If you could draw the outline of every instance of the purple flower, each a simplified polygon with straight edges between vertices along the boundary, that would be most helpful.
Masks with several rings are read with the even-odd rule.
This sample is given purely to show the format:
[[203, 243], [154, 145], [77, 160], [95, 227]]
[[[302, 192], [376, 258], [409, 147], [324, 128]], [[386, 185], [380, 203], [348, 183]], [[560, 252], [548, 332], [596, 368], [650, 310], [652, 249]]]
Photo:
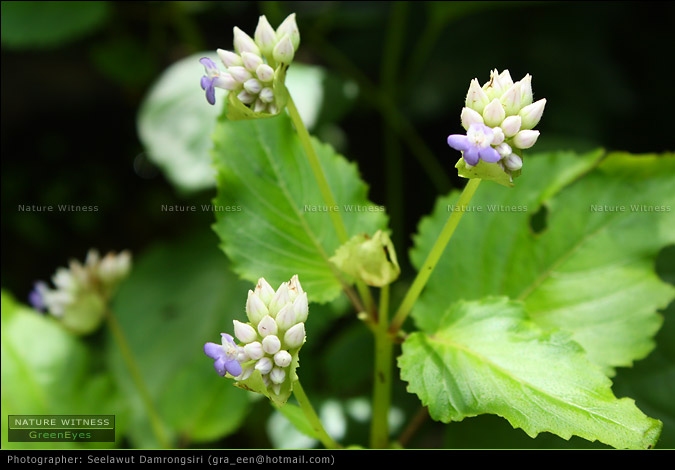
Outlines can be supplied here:
[[34, 288], [29, 294], [28, 298], [30, 305], [37, 310], [42, 312], [46, 311], [47, 307], [44, 296], [48, 288], [47, 284], [43, 281], [39, 281], [34, 284]]
[[236, 345], [232, 336], [225, 333], [221, 333], [222, 339], [222, 345], [209, 342], [205, 344], [204, 349], [205, 354], [215, 360], [214, 366], [219, 375], [224, 376], [228, 372], [233, 376], [239, 376], [242, 372], [242, 368], [237, 358], [238, 358], [241, 348]]
[[205, 67], [206, 75], [201, 77], [201, 87], [206, 93], [206, 99], [211, 105], [215, 105], [215, 87], [220, 85], [221, 75], [220, 77], [221, 72], [218, 68], [214, 61], [205, 57], [200, 59], [200, 63]]
[[479, 163], [479, 159], [489, 163], [493, 163], [497, 162], [502, 158], [499, 154], [491, 145], [494, 138], [493, 130], [489, 127], [480, 123], [472, 123], [469, 127], [466, 135], [459, 134], [455, 134], [448, 136], [447, 141], [449, 146], [462, 152], [463, 157], [467, 164], [473, 166]]

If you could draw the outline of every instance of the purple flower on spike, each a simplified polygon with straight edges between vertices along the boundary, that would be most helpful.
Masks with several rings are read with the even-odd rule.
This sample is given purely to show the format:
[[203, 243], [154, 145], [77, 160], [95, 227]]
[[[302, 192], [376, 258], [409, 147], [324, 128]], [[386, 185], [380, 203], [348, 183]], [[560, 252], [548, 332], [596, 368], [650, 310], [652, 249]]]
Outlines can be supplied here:
[[479, 159], [489, 163], [496, 163], [502, 158], [497, 151], [491, 145], [494, 139], [494, 131], [489, 127], [480, 123], [472, 123], [469, 127], [466, 135], [460, 134], [456, 134], [450, 135], [447, 139], [448, 145], [453, 148], [462, 152], [464, 159], [468, 165], [474, 166], [478, 164]]
[[204, 351], [206, 355], [215, 360], [214, 367], [220, 376], [224, 376], [228, 372], [233, 376], [238, 377], [242, 372], [242, 367], [238, 360], [238, 357], [242, 348], [236, 345], [232, 336], [225, 333], [221, 333], [222, 339], [222, 345], [210, 342], [206, 343], [204, 347]]

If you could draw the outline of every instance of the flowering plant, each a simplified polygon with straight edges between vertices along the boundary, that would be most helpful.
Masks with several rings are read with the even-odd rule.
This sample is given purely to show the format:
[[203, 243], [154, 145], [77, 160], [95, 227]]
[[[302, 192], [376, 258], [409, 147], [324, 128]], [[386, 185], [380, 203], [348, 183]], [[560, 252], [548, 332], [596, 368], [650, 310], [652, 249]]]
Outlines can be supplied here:
[[[487, 50], [493, 70], [430, 49], [454, 5], [429, 2], [429, 26], [416, 43], [404, 44], [406, 2], [392, 4], [381, 60], [381, 83], [358, 71], [373, 68], [374, 55], [364, 53], [332, 21], [318, 19], [298, 3], [298, 13], [280, 14], [280, 5], [259, 4], [265, 13], [220, 30], [211, 50], [195, 53], [171, 65], [148, 92], [138, 113], [138, 130], [145, 152], [136, 159], [155, 164], [177, 191], [144, 201], [180, 237], [135, 248], [132, 270], [130, 249], [100, 258], [96, 250], [60, 269], [47, 282], [28, 283], [27, 306], [3, 292], [3, 394], [8, 414], [115, 414], [117, 432], [106, 446], [150, 448], [307, 447], [384, 449], [479, 446], [648, 448], [669, 445], [668, 350], [661, 335], [671, 334], [664, 313], [675, 297], [663, 260], [675, 242], [672, 182], [675, 160], [673, 153], [634, 155], [624, 152], [554, 150], [563, 131], [555, 80], [536, 62]], [[360, 140], [349, 123], [357, 99], [381, 114], [383, 129], [364, 124]], [[142, 230], [139, 220], [124, 218], [124, 231]], [[435, 114], [443, 127], [426, 125]], [[372, 150], [381, 132], [383, 149]], [[75, 442], [63, 446], [86, 447], [96, 444]], [[337, 48], [327, 38], [350, 46]]]

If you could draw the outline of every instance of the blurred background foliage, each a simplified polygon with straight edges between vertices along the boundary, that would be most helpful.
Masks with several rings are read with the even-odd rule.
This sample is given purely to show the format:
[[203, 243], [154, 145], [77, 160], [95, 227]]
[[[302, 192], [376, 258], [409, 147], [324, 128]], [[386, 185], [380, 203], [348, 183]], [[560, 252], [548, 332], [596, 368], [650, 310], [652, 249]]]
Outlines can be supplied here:
[[[167, 324], [204, 302], [206, 310], [236, 306], [221, 319], [209, 316], [213, 330], [193, 338], [197, 356], [202, 341], [214, 341], [223, 326], [242, 313], [247, 285], [224, 273], [229, 302], [214, 281], [212, 291], [195, 288], [201, 268], [227, 263], [209, 227], [215, 219], [209, 211], [179, 213], [160, 210], [162, 205], [209, 205], [216, 192], [209, 184], [193, 188], [177, 186], [140, 140], [137, 119], [143, 103], [164, 70], [183, 58], [221, 48], [231, 49], [234, 25], [252, 34], [261, 13], [275, 25], [295, 11], [302, 39], [295, 61], [325, 69], [323, 102], [312, 131], [357, 164], [370, 189], [370, 200], [387, 208], [405, 279], [412, 277], [406, 254], [420, 217], [429, 213], [437, 196], [463, 184], [453, 167], [459, 155], [446, 146], [446, 135], [460, 131], [459, 115], [470, 79], [487, 82], [490, 69], [509, 69], [515, 80], [532, 73], [535, 98], [548, 98], [536, 150], [567, 149], [583, 151], [598, 147], [640, 153], [672, 151], [675, 96], [668, 88], [675, 64], [669, 58], [675, 43], [675, 3], [659, 2], [2, 2], [2, 288], [24, 303], [35, 279], [47, 279], [70, 258], [82, 259], [90, 246], [104, 251], [130, 249], [143, 269], [121, 293], [117, 303], [142, 316], [142, 309], [130, 306], [137, 300], [158, 315], [157, 335], [180, 341], [180, 332]], [[366, 439], [363, 408], [368, 402], [370, 369], [349, 366], [372, 354], [367, 330], [341, 315], [344, 304], [316, 307], [329, 313], [313, 325], [321, 340], [303, 355], [302, 374], [305, 389], [318, 390], [318, 401], [333, 399], [321, 407], [352, 442]], [[594, 447], [578, 438], [568, 442], [547, 435], [533, 441], [497, 417], [487, 416], [443, 426], [419, 415], [420, 430], [407, 444], [414, 447]], [[632, 395], [647, 414], [665, 421], [660, 447], [675, 447], [675, 410], [668, 403], [675, 392], [675, 351], [661, 346], [650, 357], [615, 377], [617, 396]], [[312, 445], [290, 433], [287, 442], [274, 442], [259, 426], [284, 427], [266, 402], [254, 402], [243, 429], [217, 441], [233, 429], [211, 428], [195, 434], [187, 417], [173, 415], [166, 418], [187, 434], [175, 442], [195, 446], [255, 447]], [[395, 391], [396, 412], [412, 419], [419, 403], [400, 383]], [[96, 206], [95, 212], [30, 212], [18, 210], [19, 205], [62, 205]], [[185, 393], [167, 396], [162, 409], [171, 410], [177, 399], [192, 400], [185, 377], [171, 388]], [[661, 276], [673, 283], [674, 250], [668, 249], [659, 260]], [[673, 337], [673, 304], [659, 337]], [[167, 301], [177, 289], [195, 287], [184, 299]], [[193, 93], [208, 106], [196, 79]], [[120, 445], [147, 443], [139, 436]], [[158, 372], [157, 388], [170, 377]], [[202, 357], [204, 370], [214, 375], [208, 360]], [[195, 74], [199, 77], [204, 69], [195, 61]], [[108, 358], [114, 371], [117, 359]]]

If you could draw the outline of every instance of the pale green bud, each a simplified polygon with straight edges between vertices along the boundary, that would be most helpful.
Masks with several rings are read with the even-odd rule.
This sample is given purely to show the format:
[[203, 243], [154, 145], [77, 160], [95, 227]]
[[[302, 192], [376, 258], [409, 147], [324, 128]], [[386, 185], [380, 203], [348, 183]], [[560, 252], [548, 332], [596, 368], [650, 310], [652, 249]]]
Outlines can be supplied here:
[[261, 337], [265, 337], [269, 335], [276, 335], [278, 331], [278, 326], [274, 319], [271, 316], [267, 315], [263, 317], [258, 325], [258, 331]]
[[279, 350], [274, 356], [274, 363], [278, 366], [283, 368], [289, 366], [292, 360], [292, 357], [288, 351], [284, 350]]
[[279, 384], [283, 383], [286, 377], [286, 372], [283, 370], [279, 368], [274, 368], [270, 371], [269, 375], [271, 382], [275, 384]]
[[292, 349], [300, 347], [304, 343], [305, 339], [305, 328], [304, 323], [298, 323], [292, 327], [285, 333], [284, 338], [284, 343], [288, 348]]
[[243, 62], [241, 56], [240, 56], [234, 52], [226, 50], [221, 49], [217, 49], [217, 53], [219, 57], [223, 63], [227, 68], [235, 66], [242, 66]]
[[272, 369], [273, 368], [273, 364], [272, 360], [268, 357], [265, 356], [258, 360], [255, 366], [255, 369], [259, 371], [264, 375], [269, 373]]
[[527, 149], [533, 146], [536, 142], [540, 134], [539, 131], [531, 130], [523, 130], [517, 133], [513, 138], [513, 144], [516, 148], [523, 149]]
[[247, 34], [237, 27], [235, 26], [233, 30], [234, 32], [234, 47], [236, 52], [241, 55], [242, 53], [247, 52], [255, 54], [259, 56], [261, 54], [260, 50], [252, 38]]
[[533, 129], [537, 125], [541, 118], [546, 104], [546, 99], [541, 99], [525, 107], [518, 113], [522, 120], [521, 129]]
[[250, 322], [255, 326], [257, 326], [261, 319], [269, 313], [267, 308], [257, 292], [249, 290], [248, 295], [246, 306], [246, 310], [247, 316]]
[[479, 113], [482, 113], [485, 107], [490, 101], [490, 100], [485, 92], [481, 87], [477, 79], [474, 78], [471, 82], [467, 96], [465, 100], [465, 105], [466, 107], [474, 110]]
[[468, 130], [471, 124], [476, 123], [483, 124], [484, 122], [482, 115], [478, 112], [468, 107], [463, 107], [461, 114], [461, 124], [464, 129]]
[[291, 39], [288, 35], [284, 35], [277, 43], [273, 50], [273, 58], [276, 62], [286, 64], [290, 64], [293, 60], [295, 52]]
[[256, 340], [258, 336], [255, 329], [251, 325], [244, 323], [240, 322], [237, 320], [233, 320], [235, 337], [244, 343], [249, 343]]
[[261, 343], [257, 341], [247, 344], [243, 347], [244, 351], [249, 358], [253, 360], [258, 360], [264, 356], [264, 351]]
[[490, 81], [485, 84], [483, 88], [490, 100], [501, 97], [507, 89], [513, 85], [512, 79], [508, 70], [505, 70], [500, 74], [496, 68], [491, 73]]
[[269, 335], [262, 339], [262, 349], [268, 354], [274, 355], [280, 350], [281, 346], [281, 342], [276, 335]]
[[254, 40], [259, 47], [262, 54], [268, 57], [270, 57], [277, 40], [276, 33], [265, 16], [266, 15], [261, 15], [254, 34]]
[[499, 126], [506, 116], [505, 111], [499, 99], [495, 98], [487, 105], [483, 111], [484, 124], [490, 127], [494, 127]]
[[504, 120], [500, 126], [504, 134], [504, 136], [508, 138], [513, 136], [519, 132], [521, 128], [521, 116], [507, 116]]
[[372, 238], [365, 234], [356, 235], [337, 249], [335, 255], [330, 259], [339, 269], [353, 277], [363, 280], [368, 285], [380, 287], [391, 283], [399, 276], [400, 270], [393, 244], [385, 232], [378, 230]]
[[284, 35], [288, 35], [292, 45], [294, 51], [298, 49], [300, 41], [300, 35], [298, 27], [296, 22], [295, 13], [292, 13], [280, 24], [276, 31], [277, 40], [280, 40]]

